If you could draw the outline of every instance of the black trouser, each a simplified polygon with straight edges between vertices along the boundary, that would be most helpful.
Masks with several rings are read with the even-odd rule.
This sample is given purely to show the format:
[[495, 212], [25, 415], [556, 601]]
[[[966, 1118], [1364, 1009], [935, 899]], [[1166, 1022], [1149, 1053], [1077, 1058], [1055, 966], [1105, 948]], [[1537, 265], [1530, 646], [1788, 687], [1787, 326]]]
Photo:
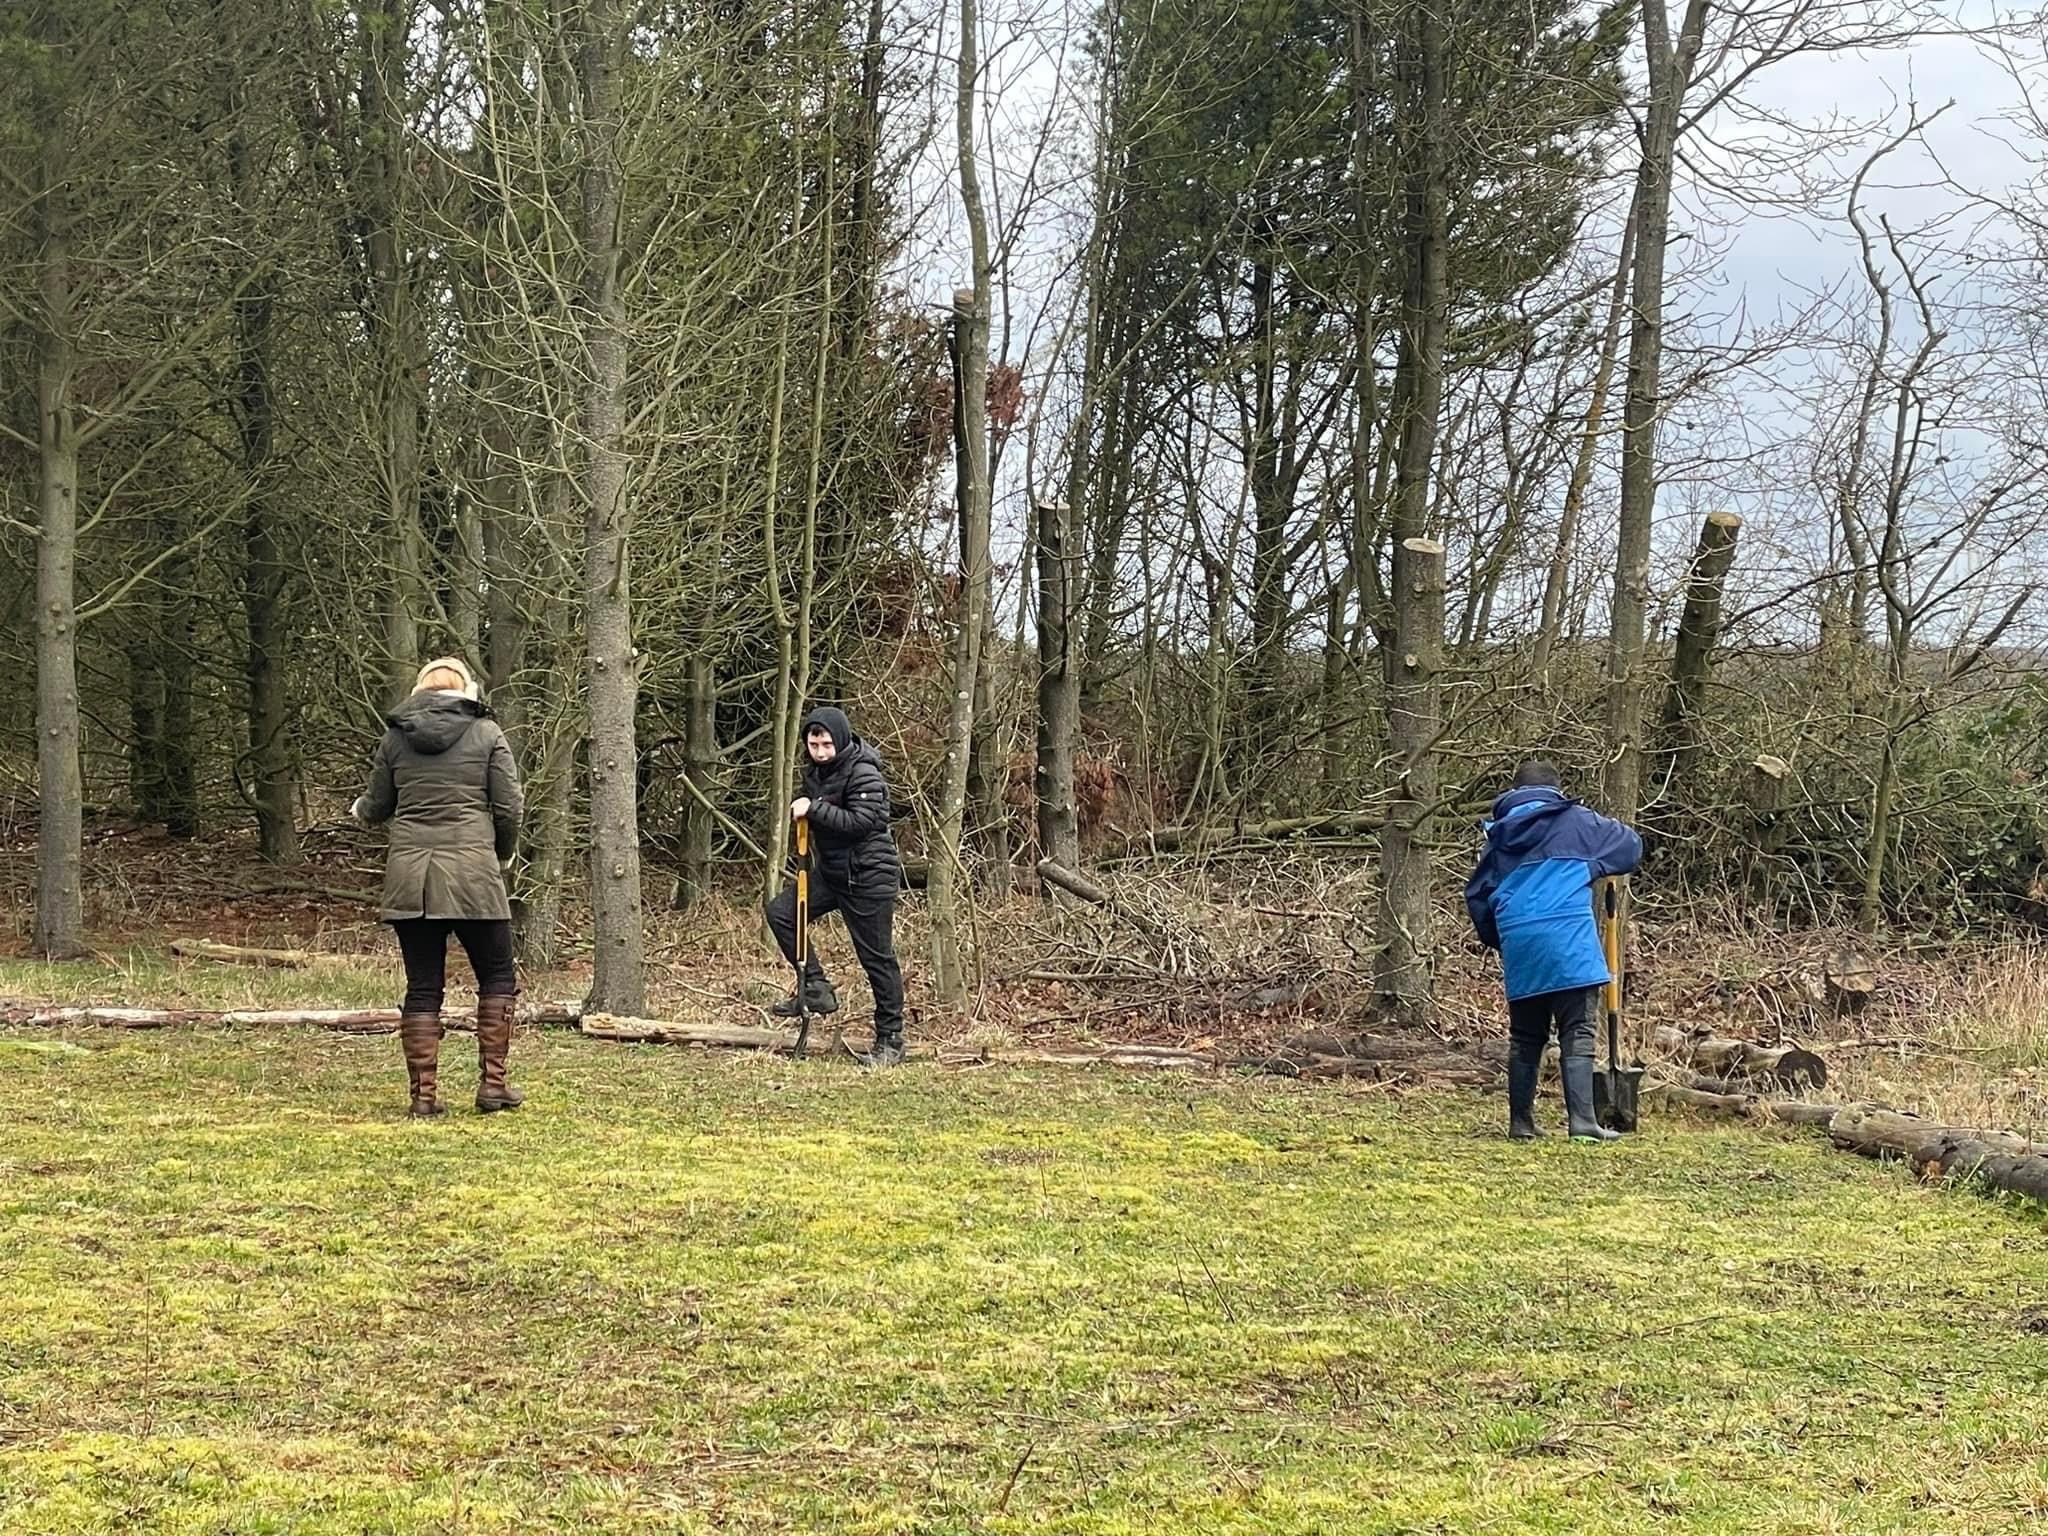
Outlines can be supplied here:
[[1509, 1030], [1511, 1041], [1534, 1058], [1539, 1060], [1547, 1045], [1554, 1023], [1562, 1057], [1593, 1055], [1594, 1029], [1602, 988], [1597, 986], [1544, 993], [1509, 1001]]
[[476, 978], [479, 996], [517, 995], [512, 926], [509, 920], [452, 920], [417, 918], [392, 921], [403, 957], [408, 985], [401, 1011], [407, 1014], [439, 1013], [444, 1001], [447, 941], [451, 933], [460, 941]]
[[[838, 910], [870, 984], [875, 1004], [876, 1038], [901, 1038], [904, 998], [901, 970], [893, 946], [894, 893], [840, 893], [814, 875], [810, 883], [809, 914], [812, 920]], [[786, 961], [794, 967], [796, 956], [796, 898], [793, 886], [787, 886], [765, 906], [767, 919]], [[813, 941], [808, 958], [807, 977], [818, 982], [826, 978]]]

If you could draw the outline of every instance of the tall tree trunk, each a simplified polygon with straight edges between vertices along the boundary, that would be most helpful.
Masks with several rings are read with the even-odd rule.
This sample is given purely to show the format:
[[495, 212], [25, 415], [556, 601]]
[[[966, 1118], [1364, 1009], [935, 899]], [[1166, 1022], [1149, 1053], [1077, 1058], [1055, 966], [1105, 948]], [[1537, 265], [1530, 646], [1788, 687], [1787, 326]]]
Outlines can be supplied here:
[[943, 1005], [964, 1012], [969, 1002], [969, 959], [963, 937], [963, 836], [976, 697], [989, 584], [988, 549], [991, 498], [987, 398], [992, 292], [990, 240], [979, 180], [975, 137], [979, 18], [977, 0], [961, 0], [955, 129], [962, 201], [970, 236], [972, 286], [954, 291], [953, 320], [961, 357], [961, 415], [970, 428], [962, 434], [957, 491], [962, 539], [960, 583], [951, 674], [945, 764], [928, 887], [931, 913], [934, 993]]
[[[565, 701], [557, 701], [560, 706], [527, 730], [524, 768], [528, 785], [527, 816], [521, 837], [522, 860], [512, 901], [515, 940], [520, 965], [536, 969], [550, 968], [557, 963], [560, 914], [569, 861], [577, 732], [563, 715], [569, 713]], [[550, 668], [550, 676], [564, 676], [572, 651], [566, 643], [558, 653], [561, 665]]]
[[38, 882], [32, 946], [40, 957], [68, 960], [84, 953], [82, 886], [82, 781], [76, 647], [75, 568], [78, 518], [79, 448], [72, 396], [77, 364], [73, 338], [74, 306], [69, 196], [66, 165], [53, 143], [42, 156], [39, 192], [41, 312], [38, 316], [39, 519], [37, 593]]
[[632, 640], [629, 580], [631, 521], [622, 441], [627, 357], [618, 232], [622, 178], [619, 164], [618, 79], [623, 25], [615, 0], [586, 0], [577, 47], [583, 114], [581, 200], [584, 271], [581, 309], [587, 372], [582, 399], [586, 512], [584, 560], [589, 738], [591, 882], [594, 953], [590, 1008], [616, 1014], [644, 1014], [646, 999], [637, 799], [637, 737], [638, 663]]
[[1668, 757], [1667, 776], [1674, 786], [1688, 779], [1698, 754], [1698, 725], [1719, 634], [1724, 586], [1736, 553], [1741, 518], [1720, 510], [1705, 517], [1688, 583], [1686, 600], [1677, 634], [1671, 677], [1662, 715], [1662, 732]]
[[1660, 389], [1665, 269], [1676, 146], [1683, 105], [1710, 0], [1689, 0], [1676, 49], [1671, 41], [1665, 0], [1642, 0], [1643, 24], [1650, 96], [1635, 198], [1638, 243], [1631, 292], [1633, 314], [1624, 415], [1616, 573], [1611, 605], [1606, 714], [1607, 756], [1601, 796], [1607, 813], [1625, 820], [1636, 817], [1642, 798], [1645, 629], [1656, 487], [1656, 436], [1662, 408]]
[[[245, 631], [244, 669], [248, 775], [252, 784], [261, 856], [271, 864], [289, 866], [302, 861], [295, 815], [296, 786], [292, 762], [287, 684], [290, 626], [285, 609], [289, 577], [270, 481], [275, 404], [270, 377], [271, 323], [275, 293], [269, 280], [258, 280], [236, 303], [237, 362], [236, 413], [245, 490], [241, 599]], [[238, 136], [229, 152], [241, 210], [247, 216], [255, 211], [254, 182], [247, 149]]]
[[[1069, 869], [1079, 867], [1079, 842], [1074, 762], [1080, 726], [1079, 673], [1073, 653], [1074, 594], [1076, 582], [1072, 503], [1044, 500], [1036, 508], [1036, 545], [1038, 588], [1037, 634], [1039, 658], [1035, 787], [1038, 853]], [[1085, 454], [1085, 424], [1073, 449], [1078, 460]]]
[[174, 515], [159, 519], [161, 545], [181, 551], [162, 566], [164, 594], [159, 610], [160, 618], [158, 666], [162, 684], [160, 739], [163, 826], [171, 838], [190, 838], [198, 834], [200, 815], [193, 735], [193, 660], [197, 645], [192, 560], [182, 519]]
[[1139, 386], [1135, 368], [1130, 365], [1128, 352], [1105, 347], [1105, 355], [1125, 358], [1120, 386], [1105, 400], [1100, 445], [1089, 483], [1095, 488], [1086, 524], [1085, 557], [1087, 577], [1085, 589], [1075, 599], [1085, 611], [1085, 638], [1080, 652], [1080, 697], [1083, 716], [1100, 705], [1112, 673], [1112, 650], [1116, 611], [1118, 571], [1130, 509], [1126, 431], [1138, 408]]
[[682, 836], [682, 868], [674, 891], [673, 906], [686, 911], [711, 894], [714, 822], [709, 805], [715, 798], [718, 751], [716, 723], [717, 687], [711, 656], [701, 647], [694, 651], [687, 662], [687, 689], [685, 719], [685, 772], [691, 791], [684, 806]]
[[371, 330], [375, 348], [376, 412], [387, 575], [382, 621], [384, 706], [392, 705], [408, 693], [420, 661], [417, 615], [421, 582], [419, 414], [423, 403], [418, 379], [422, 365], [406, 238], [408, 228], [405, 85], [411, 45], [410, 0], [366, 0], [361, 11], [362, 51], [360, 91], [364, 135], [362, 180], [369, 205], [364, 247], [372, 288]]
[[[1283, 670], [1288, 638], [1287, 543], [1288, 507], [1281, 474], [1284, 446], [1277, 382], [1279, 344], [1275, 334], [1275, 275], [1270, 258], [1263, 256], [1254, 263], [1251, 279], [1252, 327], [1256, 361], [1255, 397], [1248, 470], [1253, 520], [1250, 657], [1245, 679], [1251, 753], [1247, 764], [1261, 762], [1287, 712]], [[1270, 214], [1261, 213], [1261, 226], [1271, 224]]]
[[781, 307], [772, 380], [762, 517], [763, 579], [767, 604], [775, 626], [776, 652], [766, 791], [767, 820], [763, 842], [762, 895], [771, 901], [781, 888], [791, 841], [790, 776], [801, 746], [793, 736], [801, 701], [795, 699], [793, 671], [796, 621], [785, 596], [779, 542], [782, 446], [785, 426], [791, 306], [787, 299]]
[[474, 666], [484, 665], [483, 582], [483, 512], [476, 497], [466, 486], [452, 491], [449, 498], [452, 540], [448, 563], [448, 618], [457, 651]]
[[1006, 791], [1008, 772], [996, 688], [996, 661], [999, 638], [992, 601], [984, 606], [984, 631], [976, 677], [973, 737], [970, 752], [969, 798], [975, 812], [977, 835], [983, 861], [981, 877], [989, 895], [1000, 897], [1011, 893], [1014, 880], [1014, 855]]
[[1897, 752], [1901, 727], [1896, 695], [1886, 714], [1879, 770], [1873, 791], [1872, 813], [1865, 840], [1863, 881], [1858, 907], [1858, 925], [1869, 932], [1877, 932], [1883, 917], [1883, 886], [1891, 840], [1893, 813], [1898, 781]]
[[1411, 12], [1412, 42], [1405, 47], [1403, 102], [1409, 105], [1406, 279], [1401, 354], [1403, 411], [1395, 498], [1393, 586], [1395, 644], [1388, 657], [1388, 732], [1393, 761], [1392, 801], [1383, 838], [1377, 942], [1376, 1005], [1383, 1015], [1418, 1026], [1433, 1013], [1430, 826], [1438, 793], [1435, 758], [1443, 635], [1444, 548], [1426, 537], [1430, 483], [1442, 399], [1448, 304], [1447, 257], [1448, 154], [1443, 11], [1430, 4], [1417, 4]]
[[1601, 344], [1576, 455], [1566, 491], [1551, 559], [1547, 570], [1533, 660], [1540, 686], [1548, 691], [1553, 653], [1563, 620], [1563, 606], [1569, 584], [1583, 504], [1590, 485], [1618, 354], [1635, 254], [1638, 211], [1633, 205], [1624, 226]]
[[[1003, 787], [993, 682], [996, 635], [992, 604], [984, 604], [982, 634], [975, 671], [970, 748], [968, 755], [967, 796], [983, 858], [983, 879], [992, 894], [1005, 894], [1010, 889], [1012, 856]], [[978, 423], [966, 413], [962, 327], [954, 325], [948, 339], [953, 378], [953, 418], [956, 472], [963, 480], [967, 472], [967, 439], [978, 431], [987, 445], [986, 418]], [[969, 502], [963, 496], [957, 506], [962, 550], [967, 548], [970, 535], [967, 525]], [[992, 479], [993, 466], [985, 473]]]
[[129, 734], [129, 792], [139, 821], [158, 825], [165, 819], [166, 795], [163, 741], [163, 677], [159, 662], [160, 631], [154, 604], [134, 603], [134, 627], [124, 646], [128, 672]]

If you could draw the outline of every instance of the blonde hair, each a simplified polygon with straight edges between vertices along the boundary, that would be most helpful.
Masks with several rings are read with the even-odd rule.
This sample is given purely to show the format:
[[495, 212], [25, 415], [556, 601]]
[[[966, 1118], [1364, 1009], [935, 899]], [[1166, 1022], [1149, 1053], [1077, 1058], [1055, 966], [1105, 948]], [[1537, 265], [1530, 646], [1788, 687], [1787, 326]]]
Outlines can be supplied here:
[[432, 690], [455, 693], [472, 701], [478, 701], [480, 697], [479, 687], [467, 664], [458, 657], [449, 656], [430, 660], [420, 670], [415, 681], [415, 692]]

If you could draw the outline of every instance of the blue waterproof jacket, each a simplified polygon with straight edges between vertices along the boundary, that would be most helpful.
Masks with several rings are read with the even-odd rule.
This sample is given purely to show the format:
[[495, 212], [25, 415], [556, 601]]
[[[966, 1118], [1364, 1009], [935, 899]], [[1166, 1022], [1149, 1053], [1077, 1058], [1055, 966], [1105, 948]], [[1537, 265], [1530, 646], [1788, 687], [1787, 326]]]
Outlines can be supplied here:
[[1633, 872], [1642, 856], [1642, 842], [1637, 832], [1576, 802], [1553, 787], [1514, 789], [1498, 798], [1484, 827], [1487, 842], [1466, 890], [1467, 909], [1481, 943], [1501, 953], [1507, 994], [1511, 1000], [1548, 993], [1604, 985], [1611, 977], [1596, 926], [1591, 889], [1595, 880]]

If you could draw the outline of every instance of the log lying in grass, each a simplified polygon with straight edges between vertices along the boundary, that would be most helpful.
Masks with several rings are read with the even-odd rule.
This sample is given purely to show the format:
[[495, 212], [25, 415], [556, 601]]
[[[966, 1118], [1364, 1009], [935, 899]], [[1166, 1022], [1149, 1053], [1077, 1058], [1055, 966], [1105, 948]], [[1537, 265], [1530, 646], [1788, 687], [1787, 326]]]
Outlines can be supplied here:
[[[59, 1006], [0, 1002], [0, 1025], [40, 1027], [95, 1026], [145, 1030], [192, 1026], [237, 1028], [295, 1026], [327, 1029], [351, 1033], [379, 1034], [396, 1032], [400, 1013], [395, 1009], [332, 1010], [304, 1009], [262, 1010], [218, 1010], [108, 1007], [91, 1005]], [[532, 1026], [574, 1024], [580, 1012], [580, 1004], [559, 1002], [520, 1009], [518, 1022]], [[473, 1012], [450, 1009], [443, 1014], [443, 1023], [450, 1029], [473, 1029]]]
[[1645, 1091], [1697, 1109], [1825, 1128], [1835, 1146], [1877, 1160], [1905, 1160], [1924, 1176], [1975, 1178], [1994, 1190], [2018, 1194], [2048, 1204], [2048, 1144], [2034, 1142], [2013, 1133], [1947, 1126], [1879, 1105], [1860, 1103], [1845, 1106], [1769, 1100], [1747, 1095], [1715, 1094], [1666, 1081], [1653, 1084]]
[[2048, 1144], [2034, 1142], [2016, 1133], [1945, 1126], [1912, 1114], [1866, 1103], [1847, 1106], [1829, 1123], [1830, 1136], [1841, 1146], [1871, 1155], [1905, 1157], [1920, 1163], [1948, 1161], [1953, 1148], [1966, 1146], [1980, 1150], [1982, 1154], [2048, 1160]]
[[1825, 1126], [1841, 1109], [1841, 1105], [1779, 1100], [1751, 1092], [1722, 1090], [1697, 1086], [1698, 1082], [1715, 1080], [1691, 1078], [1682, 1082], [1666, 1077], [1647, 1083], [1642, 1091], [1645, 1097], [1658, 1096], [1669, 1102], [1712, 1113], [1723, 1113], [1808, 1126]]
[[580, 1032], [591, 1038], [624, 1043], [653, 1043], [777, 1051], [794, 1050], [796, 1031], [758, 1026], [716, 1024], [593, 1013], [585, 1015], [577, 1022]]
[[[1211, 1054], [1174, 1047], [1115, 1045], [1032, 1050], [973, 1049], [913, 1047], [907, 1055], [954, 1066], [994, 1065], [1115, 1066], [1175, 1070], [1210, 1071], [1232, 1064]], [[580, 1032], [592, 1038], [625, 1043], [647, 1043], [788, 1053], [794, 1050], [796, 1035], [793, 1029], [591, 1014], [580, 1020]]]
[[312, 964], [318, 958], [309, 951], [268, 949], [231, 945], [203, 939], [183, 938], [172, 941], [168, 948], [174, 956], [215, 961], [220, 963], [291, 969], [301, 969]]
[[1752, 1042], [1700, 1032], [1692, 1033], [1662, 1025], [1654, 1033], [1655, 1048], [1674, 1063], [1701, 1075], [1727, 1082], [1739, 1079], [1768, 1079], [1788, 1087], [1825, 1087], [1828, 1076], [1824, 1059], [1812, 1051], [1796, 1045], [1765, 1047]]
[[1264, 1056], [1244, 1059], [1240, 1064], [1312, 1080], [1346, 1078], [1379, 1081], [1406, 1081], [1421, 1078], [1448, 1084], [1488, 1086], [1499, 1079], [1503, 1059], [1491, 1060], [1485, 1050], [1460, 1051], [1431, 1036], [1309, 1033], [1286, 1042]]

